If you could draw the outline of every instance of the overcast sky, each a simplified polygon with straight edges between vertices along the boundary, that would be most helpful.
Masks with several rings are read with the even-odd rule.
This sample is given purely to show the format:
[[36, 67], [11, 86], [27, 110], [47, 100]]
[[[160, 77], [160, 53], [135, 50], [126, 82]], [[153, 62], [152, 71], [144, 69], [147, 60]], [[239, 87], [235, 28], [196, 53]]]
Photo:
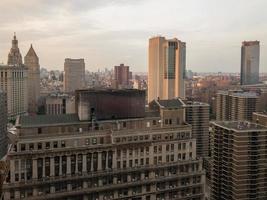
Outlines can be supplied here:
[[160, 35], [170, 38], [176, 37], [187, 43], [187, 68], [199, 72], [217, 71], [228, 72], [239, 72], [240, 66], [240, 48], [242, 40], [259, 40], [261, 45], [261, 60], [260, 71], [267, 71], [267, 0], [261, 0], [29, 0], [25, 1], [19, 0], [0, 0], [0, 62], [7, 63], [7, 55], [10, 48], [13, 32], [16, 32], [22, 56], [24, 56], [32, 43], [39, 57], [41, 66], [51, 69], [63, 69], [64, 58], [68, 57], [75, 58], [85, 58], [86, 66], [88, 70], [94, 71], [100, 68], [110, 68], [115, 65], [122, 63], [129, 65], [133, 71], [143, 72], [147, 70], [147, 59], [148, 39], [153, 36]]

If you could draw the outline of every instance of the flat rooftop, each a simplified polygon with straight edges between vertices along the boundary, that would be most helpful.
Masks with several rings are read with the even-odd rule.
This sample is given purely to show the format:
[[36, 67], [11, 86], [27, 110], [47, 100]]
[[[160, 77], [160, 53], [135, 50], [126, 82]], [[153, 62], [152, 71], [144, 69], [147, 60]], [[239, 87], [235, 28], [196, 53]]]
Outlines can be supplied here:
[[72, 124], [79, 123], [80, 121], [77, 114], [63, 114], [59, 115], [43, 115], [25, 116], [21, 116], [19, 117], [17, 123], [16, 121], [16, 126], [20, 126], [24, 128], [31, 127], [38, 127], [50, 125], [63, 124], [67, 125], [68, 124]]
[[212, 122], [213, 124], [221, 127], [224, 128], [231, 130], [243, 132], [250, 131], [267, 131], [267, 127], [254, 123], [247, 121], [221, 121], [217, 122]]
[[185, 104], [179, 99], [172, 99], [168, 100], [155, 100], [158, 105], [162, 108], [179, 108], [183, 106]]

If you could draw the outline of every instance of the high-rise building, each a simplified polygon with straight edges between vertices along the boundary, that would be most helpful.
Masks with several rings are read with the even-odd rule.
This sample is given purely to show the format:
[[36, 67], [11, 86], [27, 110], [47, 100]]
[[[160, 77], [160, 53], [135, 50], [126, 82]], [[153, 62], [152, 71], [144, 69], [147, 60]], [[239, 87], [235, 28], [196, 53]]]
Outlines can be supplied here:
[[259, 95], [255, 92], [247, 92], [240, 90], [231, 90], [227, 91], [220, 91], [217, 93], [216, 100], [216, 120], [219, 121], [232, 121], [243, 120], [247, 120], [251, 121], [253, 112], [254, 112], [258, 111], [259, 105]]
[[0, 88], [0, 160], [5, 154], [6, 156], [7, 150], [7, 142], [8, 144], [7, 137], [7, 104], [7, 100], [6, 93], [4, 93]]
[[83, 89], [85, 86], [85, 64], [84, 59], [73, 59], [67, 58], [65, 59], [64, 68], [64, 91], [67, 92], [71, 92], [71, 93], [75, 92], [75, 90], [79, 89]]
[[211, 200], [237, 200], [260, 199], [267, 199], [267, 175], [266, 154], [267, 148], [266, 144], [267, 140], [267, 128], [258, 124], [248, 122], [248, 121], [227, 121], [223, 122], [212, 122], [212, 133], [214, 136], [212, 163]]
[[38, 100], [40, 96], [40, 70], [39, 59], [32, 46], [32, 44], [29, 50], [24, 59], [24, 63], [28, 70], [28, 112], [31, 113], [36, 113], [38, 109]]
[[129, 83], [130, 75], [129, 66], [125, 66], [124, 64], [120, 64], [119, 66], [114, 66], [114, 80], [115, 88], [119, 89], [128, 88], [130, 87]]
[[[184, 110], [179, 100], [159, 100], [157, 104], [152, 104], [150, 110], [145, 111], [145, 91], [131, 90], [103, 90], [98, 92], [94, 90], [79, 90], [75, 93], [79, 95], [77, 105], [78, 114], [23, 116], [17, 120], [17, 141], [9, 154], [10, 166], [10, 175], [3, 188], [5, 200], [23, 198], [28, 200], [51, 199], [79, 199], [83, 200], [126, 199], [145, 200], [166, 199], [193, 199], [204, 200], [204, 189], [205, 179], [202, 167], [202, 160], [196, 158], [196, 140], [192, 138], [191, 126], [184, 122]], [[110, 108], [108, 101], [118, 107], [129, 106], [128, 110]], [[89, 111], [87, 117], [78, 113], [85, 109]], [[134, 106], [136, 99], [138, 104]], [[114, 114], [110, 113], [113, 109]]]
[[28, 108], [28, 97], [27, 93], [28, 89], [27, 86], [27, 74], [28, 72], [26, 67], [22, 64], [21, 55], [19, 51], [18, 45], [18, 41], [14, 35], [14, 39], [12, 41], [12, 47], [8, 56], [8, 65], [0, 65], [0, 89], [1, 89], [7, 94], [8, 116], [9, 119], [14, 119], [19, 115], [24, 114], [27, 112]]
[[205, 103], [193, 101], [184, 101], [185, 106], [186, 110], [186, 122], [190, 124], [192, 127], [192, 134], [195, 139], [196, 137], [196, 148], [197, 156], [200, 157], [207, 157], [209, 153], [209, 105]]
[[259, 72], [260, 52], [260, 45], [259, 41], [245, 41], [242, 43], [241, 52], [241, 76], [240, 74], [241, 85], [246, 85], [255, 84], [259, 83]]
[[185, 77], [186, 57], [186, 43], [181, 41], [177, 39], [172, 39], [168, 40], [163, 37], [154, 37], [149, 40], [149, 49], [148, 72], [148, 103], [157, 98], [164, 99], [171, 99], [177, 97], [185, 98], [185, 85], [184, 81]]

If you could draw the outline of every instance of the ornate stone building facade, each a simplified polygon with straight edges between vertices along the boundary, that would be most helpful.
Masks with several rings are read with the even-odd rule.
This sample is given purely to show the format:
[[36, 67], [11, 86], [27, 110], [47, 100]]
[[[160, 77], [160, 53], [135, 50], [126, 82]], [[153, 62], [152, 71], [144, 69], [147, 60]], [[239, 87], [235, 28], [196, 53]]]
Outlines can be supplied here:
[[[144, 200], [183, 199], [204, 200], [204, 172], [202, 168], [202, 160], [196, 158], [196, 140], [192, 138], [191, 126], [184, 122], [185, 111], [179, 100], [163, 100], [152, 103], [146, 112], [140, 112], [141, 116], [129, 118], [118, 118], [99, 120], [99, 116], [104, 116], [100, 107], [94, 107], [89, 114], [89, 120], [80, 120], [77, 114], [58, 115], [48, 116], [44, 115], [34, 116], [22, 116], [17, 122], [17, 143], [13, 146], [9, 155], [10, 161], [10, 174], [4, 186], [4, 199], [30, 199], [95, 200], [121, 199]], [[125, 103], [130, 101], [125, 95], [117, 98]], [[126, 94], [135, 99], [137, 95], [127, 90]], [[106, 95], [112, 95], [109, 90]], [[76, 106], [86, 105], [81, 103]], [[116, 94], [121, 95], [121, 91]]]
[[19, 115], [24, 114], [27, 112], [28, 106], [28, 97], [27, 92], [28, 94], [27, 83], [27, 71], [26, 67], [22, 64], [22, 60], [20, 52], [18, 46], [18, 41], [16, 37], [15, 35], [12, 41], [12, 47], [8, 55], [8, 65], [0, 65], [0, 89], [7, 93], [8, 116], [9, 119], [14, 119]]

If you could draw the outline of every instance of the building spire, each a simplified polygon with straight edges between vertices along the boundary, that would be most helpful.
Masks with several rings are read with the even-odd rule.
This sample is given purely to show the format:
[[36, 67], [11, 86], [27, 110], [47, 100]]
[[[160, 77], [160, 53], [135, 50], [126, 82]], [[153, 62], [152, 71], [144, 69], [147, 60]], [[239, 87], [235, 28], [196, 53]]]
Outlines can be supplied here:
[[8, 56], [8, 65], [11, 65], [18, 66], [22, 65], [22, 57], [20, 53], [20, 51], [18, 47], [18, 41], [16, 37], [16, 33], [14, 31], [14, 34], [12, 42], [12, 48], [11, 48], [9, 53]]

